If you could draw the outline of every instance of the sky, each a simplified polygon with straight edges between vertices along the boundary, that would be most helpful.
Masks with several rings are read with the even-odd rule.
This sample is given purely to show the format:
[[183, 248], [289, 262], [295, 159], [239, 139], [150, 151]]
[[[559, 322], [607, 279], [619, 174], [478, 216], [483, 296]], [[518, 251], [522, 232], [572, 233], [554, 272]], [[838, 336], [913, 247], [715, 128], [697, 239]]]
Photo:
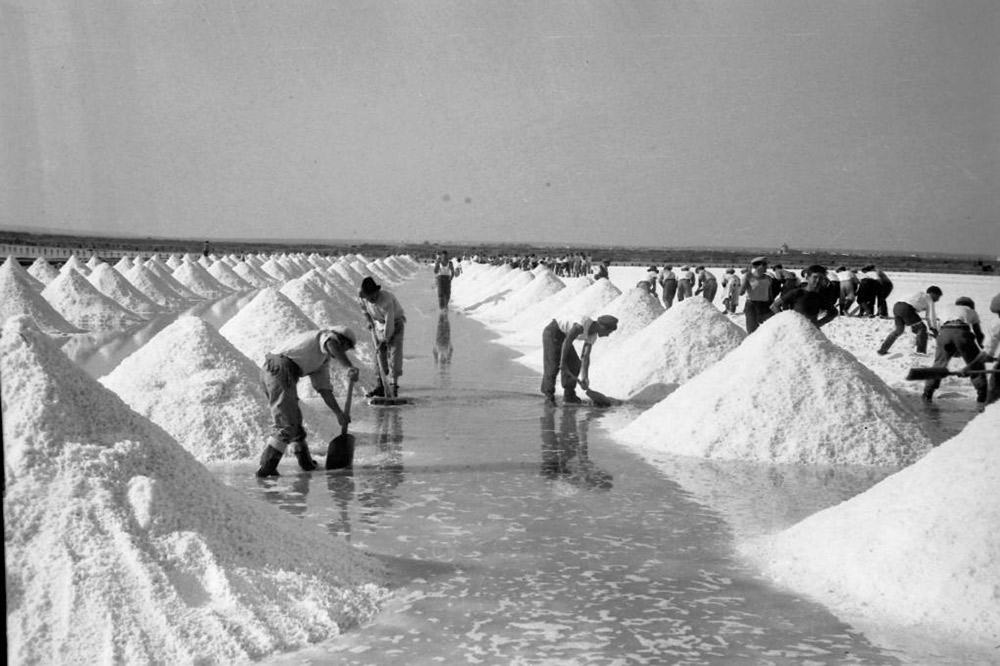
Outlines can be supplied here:
[[0, 228], [56, 229], [75, 233], [218, 239], [493, 242], [597, 245], [771, 247], [1000, 254], [1000, 4], [994, 0], [511, 0], [483, 2], [471, 0], [162, 0], [158, 1], [2, 0], [0, 9]]

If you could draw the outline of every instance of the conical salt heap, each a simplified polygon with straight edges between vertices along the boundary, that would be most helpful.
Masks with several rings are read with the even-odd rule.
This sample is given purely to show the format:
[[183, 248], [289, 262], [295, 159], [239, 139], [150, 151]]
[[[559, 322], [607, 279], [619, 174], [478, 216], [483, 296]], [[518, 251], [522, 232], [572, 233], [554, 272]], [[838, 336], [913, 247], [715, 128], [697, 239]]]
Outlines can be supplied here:
[[255, 287], [235, 272], [227, 262], [221, 260], [213, 263], [206, 269], [210, 275], [226, 288], [236, 292], [250, 291]]
[[218, 298], [229, 294], [233, 291], [222, 284], [208, 272], [204, 266], [194, 261], [186, 261], [173, 271], [172, 276], [180, 283], [202, 298], [209, 299]]
[[260, 265], [260, 270], [279, 283], [283, 284], [289, 280], [293, 279], [298, 276], [287, 266], [287, 262], [281, 260], [277, 257], [271, 256]]
[[625, 291], [605, 307], [604, 313], [614, 316], [618, 319], [618, 326], [614, 334], [617, 344], [645, 328], [664, 313], [664, 308], [659, 299], [645, 288], [633, 287]]
[[[633, 335], [619, 340], [617, 330], [609, 337], [600, 354], [593, 357], [589, 378], [599, 390], [616, 398], [641, 403], [658, 402], [678, 387], [713, 365], [740, 345], [747, 335], [744, 331], [703, 298], [691, 298], [680, 302]], [[648, 298], [654, 297], [646, 291]]]
[[263, 289], [235, 315], [219, 329], [220, 333], [253, 362], [259, 365], [264, 362], [265, 354], [269, 352], [277, 345], [295, 334], [318, 328], [294, 303], [276, 289], [272, 287]]
[[74, 254], [67, 259], [59, 270], [60, 273], [65, 273], [75, 269], [77, 271], [84, 276], [89, 275], [91, 269]]
[[155, 256], [146, 261], [144, 265], [155, 274], [159, 277], [163, 284], [168, 288], [179, 298], [190, 301], [195, 301], [206, 300], [203, 296], [197, 294], [173, 277], [173, 270]]
[[[280, 293], [287, 297], [307, 316], [319, 327], [325, 328], [339, 324], [348, 325], [347, 317], [348, 313], [338, 309], [327, 297], [327, 293], [315, 280], [310, 280], [308, 274], [288, 281], [279, 289]], [[351, 311], [352, 319], [356, 322], [360, 319], [360, 315]]]
[[263, 288], [271, 285], [275, 283], [274, 279], [264, 273], [258, 268], [252, 264], [244, 260], [234, 265], [233, 272], [238, 276], [250, 284], [255, 288]]
[[487, 322], [507, 321], [537, 302], [565, 289], [565, 283], [550, 270], [545, 270], [540, 272], [526, 284], [510, 294], [507, 298], [493, 306], [484, 308], [474, 315], [478, 319]]
[[495, 266], [491, 265], [471, 264], [463, 274], [462, 279], [454, 281], [452, 285], [452, 300], [456, 306], [464, 307], [479, 301], [481, 292], [502, 281], [515, 271], [507, 264]]
[[133, 267], [133, 263], [131, 259], [127, 256], [123, 256], [114, 264], [113, 268], [120, 273], [123, 274], [129, 270]]
[[513, 344], [524, 343], [523, 337], [526, 332], [530, 332], [530, 343], [536, 343], [538, 337], [537, 333], [552, 319], [552, 314], [568, 301], [594, 284], [594, 280], [588, 277], [580, 277], [563, 279], [566, 287], [531, 305], [506, 322], [498, 322], [494, 328], [503, 331], [510, 331], [509, 338], [503, 337], [498, 341], [505, 344], [509, 341]]
[[71, 269], [62, 273], [45, 287], [41, 295], [68, 321], [73, 325], [84, 330], [123, 330], [142, 323], [143, 318], [120, 305], [97, 289], [78, 271]]
[[63, 317], [39, 292], [26, 271], [12, 258], [8, 258], [0, 267], [0, 325], [10, 317], [25, 315], [31, 318], [39, 328], [49, 334], [55, 335], [83, 332]]
[[477, 292], [478, 299], [464, 307], [464, 312], [477, 319], [480, 313], [503, 302], [523, 287], [535, 279], [534, 275], [529, 271], [516, 270], [509, 273], [498, 281], [486, 284]]
[[28, 267], [27, 272], [44, 286], [46, 285], [59, 274], [59, 270], [57, 269], [43, 257], [39, 257]]
[[201, 462], [246, 459], [258, 455], [270, 428], [270, 420], [267, 402], [260, 385], [259, 368], [201, 318], [192, 316], [181, 316], [128, 357], [100, 381], [125, 401], [132, 409], [160, 426]]
[[980, 646], [995, 657], [1000, 638], [1000, 503], [1000, 404], [994, 404], [970, 422], [960, 433], [925, 455], [922, 459], [845, 502], [815, 514], [783, 532], [751, 545], [745, 550], [781, 583], [815, 598], [848, 617], [861, 617], [883, 627], [887, 623]]
[[321, 530], [305, 530], [286, 514], [220, 482], [158, 426], [131, 410], [116, 396], [75, 365], [25, 317], [10, 319], [0, 336], [5, 466], [4, 506], [8, 661], [12, 663], [234, 663], [260, 659], [276, 651], [298, 649], [327, 639], [370, 617], [385, 597], [379, 564]]
[[142, 263], [136, 262], [132, 268], [127, 270], [124, 275], [134, 287], [148, 298], [160, 306], [171, 311], [179, 309], [186, 303], [185, 299], [166, 284], [161, 277], [150, 268]]
[[124, 276], [107, 263], [102, 263], [95, 267], [90, 275], [86, 279], [102, 293], [110, 298], [123, 307], [143, 317], [148, 317], [163, 312], [163, 308], [138, 289]]
[[782, 463], [899, 465], [911, 462], [930, 449], [931, 441], [921, 424], [921, 420], [879, 377], [850, 354], [832, 343], [806, 318], [794, 312], [783, 312], [770, 319], [736, 349], [683, 385], [617, 433], [621, 439], [632, 444], [689, 456]]

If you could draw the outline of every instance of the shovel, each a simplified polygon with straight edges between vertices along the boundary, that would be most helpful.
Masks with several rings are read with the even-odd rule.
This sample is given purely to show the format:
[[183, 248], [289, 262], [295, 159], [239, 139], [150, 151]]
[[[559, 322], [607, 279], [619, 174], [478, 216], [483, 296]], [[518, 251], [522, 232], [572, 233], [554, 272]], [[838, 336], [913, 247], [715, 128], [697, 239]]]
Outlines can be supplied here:
[[368, 399], [368, 404], [375, 406], [386, 406], [403, 405], [408, 404], [409, 400], [393, 395], [388, 395], [394, 392], [387, 378], [387, 369], [383, 369], [381, 356], [379, 352], [379, 345], [374, 330], [372, 330], [372, 341], [375, 351], [376, 356], [375, 361], [381, 383], [384, 391], [387, 395], [383, 396], [374, 396]]
[[[355, 436], [348, 434], [348, 424], [342, 426], [341, 433], [330, 441], [326, 458], [325, 469], [330, 470], [346, 468], [352, 466], [355, 447]], [[350, 378], [344, 408], [345, 420], [349, 420], [355, 379]]]
[[[588, 388], [584, 390], [586, 395], [596, 407], [609, 407], [613, 405], [615, 401], [604, 394], [590, 388], [588, 383]], [[580, 383], [578, 377], [577, 379], [578, 383]]]
[[924, 380], [941, 379], [950, 376], [959, 376], [985, 374], [991, 374], [1000, 372], [1000, 368], [977, 370], [965, 372], [957, 371], [950, 371], [945, 367], [924, 367], [922, 368], [910, 368], [905, 378], [907, 380]]

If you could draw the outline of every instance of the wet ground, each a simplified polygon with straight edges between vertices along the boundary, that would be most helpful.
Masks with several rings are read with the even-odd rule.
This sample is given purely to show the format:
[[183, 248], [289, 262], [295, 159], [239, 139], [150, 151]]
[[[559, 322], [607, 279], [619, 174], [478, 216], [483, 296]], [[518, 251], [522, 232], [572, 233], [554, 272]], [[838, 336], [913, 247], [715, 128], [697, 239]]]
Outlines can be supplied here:
[[[737, 539], [778, 529], [868, 488], [891, 471], [755, 466], [666, 458], [655, 468], [609, 438], [605, 426], [635, 417], [632, 408], [544, 407], [538, 389], [538, 376], [512, 360], [516, 353], [489, 342], [493, 334], [457, 311], [439, 313], [427, 279], [421, 277], [395, 290], [407, 311], [406, 367], [401, 391], [413, 404], [378, 408], [356, 403], [352, 431], [358, 434], [353, 470], [298, 474], [292, 460], [283, 461], [281, 478], [258, 482], [250, 464], [213, 466], [219, 479], [280, 507], [307, 530], [327, 530], [388, 563], [396, 596], [373, 622], [306, 651], [271, 658], [267, 663], [356, 664], [746, 664], [886, 664], [914, 662], [912, 655], [880, 649], [820, 605], [774, 587], [741, 564], [733, 551]], [[115, 352], [89, 353], [76, 352], [91, 370], [114, 363]], [[313, 450], [322, 455], [324, 444], [313, 442]], [[221, 325], [226, 307], [215, 308]]]

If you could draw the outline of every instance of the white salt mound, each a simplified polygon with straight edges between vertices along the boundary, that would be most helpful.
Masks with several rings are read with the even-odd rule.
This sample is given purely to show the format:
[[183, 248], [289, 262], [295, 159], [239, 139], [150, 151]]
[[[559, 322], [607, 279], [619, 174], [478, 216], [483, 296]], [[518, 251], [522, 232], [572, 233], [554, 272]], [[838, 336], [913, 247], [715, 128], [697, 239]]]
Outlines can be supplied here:
[[473, 316], [486, 322], [506, 321], [512, 318], [530, 306], [564, 289], [566, 284], [550, 271], [546, 269], [515, 291], [502, 301], [491, 307], [487, 307]]
[[286, 262], [279, 259], [279, 257], [270, 257], [260, 265], [260, 270], [278, 282], [283, 283], [298, 276], [293, 271], [289, 269]]
[[196, 262], [185, 262], [173, 271], [172, 276], [180, 283], [202, 298], [209, 299], [221, 297], [233, 291], [226, 287], [210, 274], [204, 266]]
[[621, 295], [606, 306], [603, 313], [615, 316], [618, 320], [618, 326], [613, 335], [615, 339], [614, 344], [618, 345], [627, 338], [644, 329], [655, 320], [664, 312], [664, 308], [659, 299], [644, 288], [635, 287], [625, 290]]
[[112, 372], [101, 379], [101, 383], [116, 393], [134, 410], [160, 426], [201, 462], [248, 459], [259, 454], [270, 428], [268, 405], [260, 384], [259, 368], [201, 318], [183, 315], [161, 331], [148, 342], [122, 361]]
[[[552, 319], [552, 315], [565, 303], [578, 294], [590, 287], [595, 282], [591, 277], [565, 278], [566, 287], [531, 305], [506, 322], [498, 322], [494, 328], [505, 331], [511, 331], [509, 340], [506, 336], [497, 341], [503, 344], [511, 343], [515, 345], [527, 342], [534, 343], [539, 339], [541, 329]], [[523, 339], [526, 333], [530, 336], [530, 340]]]
[[107, 263], [102, 263], [94, 268], [87, 280], [101, 292], [123, 307], [140, 315], [146, 317], [162, 312], [163, 308], [139, 290], [124, 276]]
[[175, 310], [185, 304], [185, 299], [178, 294], [165, 283], [162, 278], [147, 266], [141, 263], [135, 263], [132, 268], [127, 270], [124, 275], [134, 287], [155, 303], [168, 310]]
[[194, 292], [186, 286], [178, 281], [173, 275], [173, 270], [155, 257], [148, 260], [144, 265], [160, 278], [161, 282], [177, 297], [186, 300], [195, 301], [204, 300], [204, 297]]
[[295, 334], [318, 328], [314, 322], [298, 307], [289, 299], [271, 286], [263, 289], [225, 324], [218, 331], [242, 353], [258, 365], [263, 363], [265, 355], [281, 342]]
[[254, 286], [237, 274], [229, 264], [221, 260], [213, 263], [206, 269], [210, 275], [225, 287], [235, 292], [242, 292], [252, 290]]
[[911, 628], [993, 648], [1000, 642], [1000, 523], [1000, 448], [997, 435], [1000, 430], [1000, 404], [994, 404], [968, 424], [964, 430], [916, 462], [848, 501], [815, 514], [783, 532], [745, 548], [779, 582], [814, 597], [843, 614]]
[[73, 325], [84, 330], [120, 330], [129, 328], [143, 322], [143, 318], [120, 305], [97, 289], [79, 272], [71, 269], [63, 272], [49, 283], [42, 292], [42, 296], [68, 321]]
[[732, 352], [670, 394], [617, 433], [622, 440], [639, 447], [652, 447], [679, 454], [712, 458], [787, 463], [815, 463], [893, 465], [910, 463], [931, 448], [931, 441], [920, 424], [921, 420], [881, 379], [849, 353], [833, 344], [804, 317], [795, 312], [782, 312], [769, 320]]
[[[608, 337], [599, 354], [595, 354], [591, 362], [590, 380], [599, 390], [616, 398], [641, 403], [657, 402], [681, 385], [713, 365], [740, 345], [746, 336], [745, 332], [703, 298], [691, 298], [679, 303], [632, 336], [619, 340], [617, 331]], [[655, 298], [644, 289], [635, 288], [650, 298]]]
[[244, 260], [239, 262], [233, 266], [233, 272], [242, 279], [255, 288], [261, 288], [269, 286], [273, 284], [275, 280], [250, 263]]
[[39, 281], [42, 285], [46, 285], [59, 274], [59, 270], [57, 269], [43, 257], [39, 257], [28, 267], [27, 272]]
[[35, 289], [35, 285], [27, 279], [27, 272], [17, 264], [16, 260], [8, 258], [0, 267], [0, 324], [11, 317], [23, 315], [30, 317], [40, 329], [50, 334], [61, 334], [82, 332], [69, 322]]
[[307, 530], [278, 509], [220, 483], [162, 429], [128, 408], [118, 397], [85, 374], [24, 317], [10, 319], [0, 338], [4, 431], [5, 483], [4, 504], [8, 662], [13, 663], [141, 663], [156, 664], [244, 662], [327, 639], [370, 617], [385, 596], [378, 564], [322, 530]]
[[87, 264], [82, 261], [75, 255], [71, 255], [64, 263], [62, 267], [59, 270], [60, 273], [66, 273], [75, 270], [84, 276], [89, 275], [91, 269]]

